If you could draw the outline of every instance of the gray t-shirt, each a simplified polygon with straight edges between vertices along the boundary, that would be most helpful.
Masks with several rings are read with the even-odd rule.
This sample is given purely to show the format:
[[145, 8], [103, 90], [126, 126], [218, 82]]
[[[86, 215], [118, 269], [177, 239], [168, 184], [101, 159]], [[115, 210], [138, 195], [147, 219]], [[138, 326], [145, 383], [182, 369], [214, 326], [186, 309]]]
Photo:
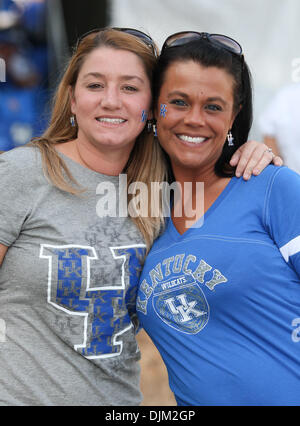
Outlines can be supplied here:
[[0, 155], [0, 243], [9, 247], [0, 270], [0, 313], [1, 325], [5, 324], [5, 336], [0, 343], [0, 405], [138, 405], [142, 401], [139, 389], [139, 363], [140, 355], [135, 338], [136, 327], [135, 302], [140, 260], [144, 250], [144, 243], [140, 234], [130, 219], [126, 217], [99, 217], [99, 201], [102, 197], [96, 193], [97, 186], [105, 182], [116, 188], [117, 200], [119, 178], [99, 174], [86, 168], [62, 155], [72, 174], [80, 185], [88, 190], [81, 195], [75, 196], [59, 190], [46, 179], [43, 173], [39, 149], [23, 147]]

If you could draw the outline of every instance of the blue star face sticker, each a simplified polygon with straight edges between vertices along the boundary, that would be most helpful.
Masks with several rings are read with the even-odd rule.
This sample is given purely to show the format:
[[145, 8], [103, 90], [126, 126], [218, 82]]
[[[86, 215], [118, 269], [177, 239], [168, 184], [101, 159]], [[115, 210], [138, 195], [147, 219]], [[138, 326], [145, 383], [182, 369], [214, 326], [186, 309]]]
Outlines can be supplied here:
[[147, 112], [144, 110], [143, 109], [141, 116], [142, 123], [143, 121], [144, 123], [147, 119]]
[[167, 110], [166, 106], [165, 104], [161, 104], [160, 109], [160, 116], [164, 117], [165, 118]]

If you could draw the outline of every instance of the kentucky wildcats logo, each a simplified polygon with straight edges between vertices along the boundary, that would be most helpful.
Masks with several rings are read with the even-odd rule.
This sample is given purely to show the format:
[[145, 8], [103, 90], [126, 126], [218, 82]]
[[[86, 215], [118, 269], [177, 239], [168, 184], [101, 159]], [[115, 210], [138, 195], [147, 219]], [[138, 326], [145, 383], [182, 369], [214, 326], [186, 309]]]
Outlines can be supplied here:
[[152, 301], [154, 309], [159, 317], [166, 323], [179, 331], [191, 334], [195, 334], [202, 330], [207, 324], [209, 317], [209, 307], [203, 292], [198, 284], [191, 275], [182, 275], [171, 281], [163, 282], [156, 286]]
[[[123, 337], [133, 326], [128, 311], [134, 313], [136, 292], [138, 277], [137, 271], [139, 264], [139, 257], [144, 249], [145, 245], [110, 247], [111, 255], [120, 274], [118, 282], [112, 282], [111, 285], [92, 287], [90, 280], [92, 263], [101, 261], [98, 257], [94, 248], [87, 246], [75, 246], [71, 245], [61, 246], [41, 245], [40, 258], [47, 259], [49, 263], [48, 272], [48, 303], [69, 315], [82, 317], [84, 328], [79, 344], [74, 345], [74, 349], [88, 359], [115, 357], [121, 354], [123, 347]], [[125, 283], [125, 277], [129, 277], [129, 282]]]

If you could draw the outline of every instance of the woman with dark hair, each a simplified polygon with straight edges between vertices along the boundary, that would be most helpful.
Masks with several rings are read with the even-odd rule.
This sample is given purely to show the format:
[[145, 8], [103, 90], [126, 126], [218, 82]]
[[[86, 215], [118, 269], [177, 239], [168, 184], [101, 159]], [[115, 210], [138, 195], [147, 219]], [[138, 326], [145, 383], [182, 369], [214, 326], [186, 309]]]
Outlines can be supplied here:
[[[164, 233], [154, 244], [146, 260], [140, 281], [137, 308], [142, 325], [157, 346], [167, 366], [170, 384], [179, 405], [300, 405], [299, 349], [297, 345], [300, 309], [300, 222], [298, 213], [300, 204], [300, 176], [285, 167], [268, 166], [261, 174], [247, 183], [235, 177], [229, 160], [234, 150], [246, 141], [252, 120], [252, 94], [250, 73], [239, 44], [227, 36], [191, 32], [174, 34], [165, 41], [158, 64], [154, 81], [155, 112], [158, 138], [171, 167], [169, 177], [170, 182], [176, 181], [182, 192], [182, 198], [174, 197], [170, 218]], [[175, 214], [179, 206], [183, 214]]]

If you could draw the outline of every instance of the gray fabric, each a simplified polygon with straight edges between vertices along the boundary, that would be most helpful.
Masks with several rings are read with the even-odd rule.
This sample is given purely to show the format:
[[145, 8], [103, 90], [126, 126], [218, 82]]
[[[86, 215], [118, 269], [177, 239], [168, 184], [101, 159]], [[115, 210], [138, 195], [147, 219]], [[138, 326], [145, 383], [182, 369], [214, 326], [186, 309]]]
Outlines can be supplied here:
[[6, 339], [0, 343], [0, 405], [138, 405], [142, 399], [139, 389], [139, 362], [140, 355], [135, 339], [136, 324], [135, 302], [138, 268], [129, 269], [129, 258], [132, 262], [142, 249], [143, 240], [130, 218], [108, 217], [100, 218], [96, 213], [96, 205], [100, 198], [96, 193], [97, 185], [102, 182], [112, 182], [118, 189], [118, 177], [108, 177], [89, 170], [62, 155], [75, 179], [88, 190], [79, 197], [58, 190], [46, 180], [43, 174], [39, 150], [23, 146], [0, 156], [0, 243], [9, 246], [0, 271], [0, 317], [6, 326]]

